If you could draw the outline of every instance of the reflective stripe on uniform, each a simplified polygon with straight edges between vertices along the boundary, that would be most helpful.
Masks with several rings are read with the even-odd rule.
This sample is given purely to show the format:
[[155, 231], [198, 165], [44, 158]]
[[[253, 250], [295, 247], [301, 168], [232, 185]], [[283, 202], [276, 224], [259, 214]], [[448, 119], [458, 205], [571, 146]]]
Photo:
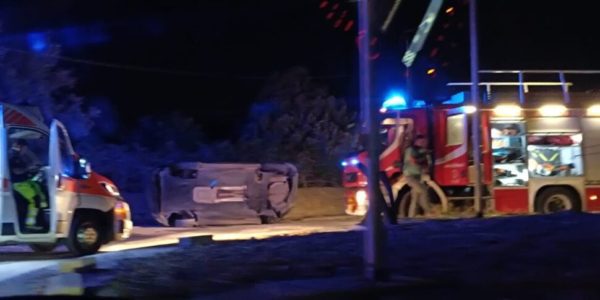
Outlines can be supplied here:
[[26, 199], [27, 203], [27, 209], [26, 226], [30, 227], [35, 225], [38, 213], [38, 208], [36, 204], [35, 197], [38, 196], [40, 197], [40, 206], [44, 208], [49, 206], [45, 196], [40, 187], [38, 183], [33, 181], [24, 181], [22, 182], [18, 182], [13, 184], [13, 188]]

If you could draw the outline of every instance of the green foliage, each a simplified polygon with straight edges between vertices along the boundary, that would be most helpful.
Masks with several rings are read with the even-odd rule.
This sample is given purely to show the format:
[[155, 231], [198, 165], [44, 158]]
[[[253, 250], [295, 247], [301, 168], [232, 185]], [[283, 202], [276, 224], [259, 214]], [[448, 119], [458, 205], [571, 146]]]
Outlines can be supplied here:
[[288, 161], [298, 166], [303, 186], [327, 186], [339, 184], [339, 162], [342, 157], [352, 150], [356, 137], [354, 129], [355, 114], [349, 110], [344, 100], [332, 96], [326, 88], [312, 81], [308, 72], [302, 68], [294, 68], [284, 73], [272, 77], [261, 94], [261, 101], [253, 107], [250, 119], [240, 143], [240, 154], [243, 160], [252, 161]]
[[26, 39], [10, 39], [0, 44], [0, 102], [24, 105], [35, 106], [39, 108], [47, 122], [54, 118], [59, 119], [69, 127], [71, 135], [74, 139], [79, 139], [88, 135], [93, 123], [87, 112], [83, 108], [82, 98], [76, 96], [73, 90], [76, 81], [70, 72], [59, 67], [57, 57], [60, 53], [60, 45], [49, 45], [41, 52], [31, 52], [25, 51], [29, 48]]

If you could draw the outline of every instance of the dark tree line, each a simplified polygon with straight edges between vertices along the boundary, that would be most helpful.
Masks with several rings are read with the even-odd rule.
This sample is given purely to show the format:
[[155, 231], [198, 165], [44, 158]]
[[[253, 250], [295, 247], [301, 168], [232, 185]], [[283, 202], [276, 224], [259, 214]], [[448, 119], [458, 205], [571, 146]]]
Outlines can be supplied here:
[[110, 141], [105, 137], [117, 134], [118, 126], [116, 112], [107, 99], [84, 99], [74, 93], [76, 81], [72, 73], [61, 67], [56, 57], [60, 52], [60, 45], [48, 45], [40, 52], [15, 51], [11, 49], [27, 49], [26, 41], [0, 44], [0, 101], [9, 103], [39, 107], [46, 121], [56, 118], [65, 123], [79, 151], [90, 159], [95, 169], [116, 181], [124, 190], [143, 191], [143, 178], [154, 168], [181, 161], [226, 162], [291, 162], [299, 167], [302, 186], [334, 186], [340, 183], [339, 160], [354, 149], [355, 137], [355, 113], [349, 110], [345, 100], [331, 95], [326, 86], [315, 82], [306, 69], [298, 67], [273, 75], [265, 84], [250, 111], [240, 136], [235, 139], [218, 142], [206, 142], [202, 129], [193, 119], [176, 112], [163, 115], [147, 116], [140, 119], [134, 129], [118, 142]]

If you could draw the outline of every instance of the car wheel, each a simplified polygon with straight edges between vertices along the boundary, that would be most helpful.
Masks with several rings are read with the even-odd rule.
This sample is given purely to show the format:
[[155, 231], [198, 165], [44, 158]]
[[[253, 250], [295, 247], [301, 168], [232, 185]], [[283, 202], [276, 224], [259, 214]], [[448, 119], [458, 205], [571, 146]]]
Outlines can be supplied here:
[[178, 220], [182, 220], [183, 218], [183, 216], [177, 213], [173, 213], [169, 216], [168, 221], [169, 225], [172, 227], [176, 227], [177, 224], [176, 224]]
[[279, 218], [275, 216], [267, 216], [261, 215], [260, 218], [262, 224], [272, 224], [277, 223], [281, 221], [281, 218]]

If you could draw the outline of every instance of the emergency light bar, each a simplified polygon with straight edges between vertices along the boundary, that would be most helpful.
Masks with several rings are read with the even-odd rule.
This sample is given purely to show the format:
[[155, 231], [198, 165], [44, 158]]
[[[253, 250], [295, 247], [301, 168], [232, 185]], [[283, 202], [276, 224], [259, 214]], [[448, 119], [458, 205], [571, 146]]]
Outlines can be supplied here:
[[547, 105], [543, 105], [543, 106], [539, 108], [539, 112], [542, 116], [547, 117], [554, 117], [563, 116], [567, 112], [567, 108], [563, 105], [553, 104], [549, 104]]
[[522, 109], [520, 106], [512, 104], [505, 104], [503, 105], [499, 105], [494, 108], [494, 113], [496, 116], [503, 117], [516, 117], [521, 115]]
[[587, 115], [590, 116], [600, 116], [600, 104], [596, 104], [591, 106], [587, 109]]
[[403, 97], [399, 95], [396, 95], [391, 97], [383, 102], [381, 110], [389, 110], [387, 109], [395, 110], [399, 110], [407, 108], [407, 103], [404, 97]]

